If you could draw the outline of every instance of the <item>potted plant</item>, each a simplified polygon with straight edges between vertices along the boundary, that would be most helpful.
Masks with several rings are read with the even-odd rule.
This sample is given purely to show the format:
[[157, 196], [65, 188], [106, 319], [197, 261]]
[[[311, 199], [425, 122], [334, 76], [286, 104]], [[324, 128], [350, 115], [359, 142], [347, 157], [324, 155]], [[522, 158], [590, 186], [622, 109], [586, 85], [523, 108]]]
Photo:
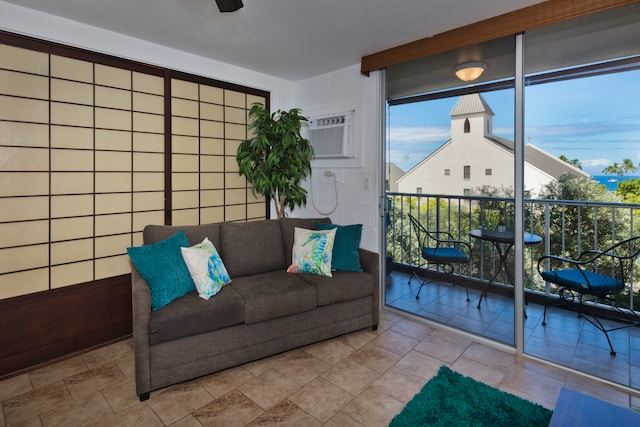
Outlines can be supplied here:
[[271, 114], [261, 103], [254, 103], [249, 112], [250, 123], [249, 130], [254, 135], [249, 139], [245, 140], [238, 146], [237, 159], [240, 174], [245, 176], [254, 195], [258, 193], [273, 200], [275, 205], [278, 219], [285, 216], [285, 208], [293, 209], [297, 206], [306, 205], [307, 191], [301, 185], [301, 181], [311, 174], [311, 160], [313, 156], [313, 148], [308, 140], [302, 137], [300, 130], [302, 123], [306, 123], [308, 119], [300, 114], [300, 109], [294, 108], [287, 111], [279, 110]]

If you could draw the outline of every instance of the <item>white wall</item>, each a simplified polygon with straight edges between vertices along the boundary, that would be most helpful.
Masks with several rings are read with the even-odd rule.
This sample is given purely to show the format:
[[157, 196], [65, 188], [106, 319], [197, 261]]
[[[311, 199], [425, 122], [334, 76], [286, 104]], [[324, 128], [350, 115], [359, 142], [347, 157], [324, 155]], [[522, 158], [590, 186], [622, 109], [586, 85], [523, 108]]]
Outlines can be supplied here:
[[[313, 171], [312, 178], [304, 185], [310, 193], [306, 207], [297, 209], [290, 215], [298, 217], [328, 216], [337, 224], [363, 223], [362, 247], [377, 251], [379, 246], [380, 221], [378, 208], [380, 149], [380, 137], [378, 111], [382, 101], [378, 90], [381, 73], [371, 73], [370, 77], [363, 76], [360, 72], [360, 63], [349, 67], [294, 83], [294, 105], [302, 109], [303, 114], [309, 116], [355, 110], [354, 122], [355, 130], [354, 159], [325, 159], [312, 162]], [[337, 207], [333, 178], [324, 176], [324, 169], [329, 169], [335, 174], [338, 200]], [[336, 205], [335, 210], [329, 214], [322, 214], [332, 210]]]

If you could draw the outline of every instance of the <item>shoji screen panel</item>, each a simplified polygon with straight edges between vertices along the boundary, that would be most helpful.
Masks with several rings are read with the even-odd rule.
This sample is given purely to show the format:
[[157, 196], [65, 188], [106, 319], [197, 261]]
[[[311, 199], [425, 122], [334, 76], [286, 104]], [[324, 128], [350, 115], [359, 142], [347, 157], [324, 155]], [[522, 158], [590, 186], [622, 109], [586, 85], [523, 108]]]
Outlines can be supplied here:
[[[125, 248], [142, 244], [142, 231], [145, 225], [171, 223], [171, 213], [176, 224], [265, 218], [267, 205], [246, 196], [246, 183], [233, 174], [236, 145], [246, 134], [246, 110], [252, 99], [269, 100], [267, 92], [0, 31], [0, 315], [4, 333], [0, 334], [0, 376], [126, 336], [131, 333], [131, 266]], [[225, 188], [228, 183], [234, 184], [228, 193]], [[171, 97], [172, 86], [177, 96]]]
[[267, 92], [64, 47], [22, 38], [16, 43], [0, 44], [0, 300], [123, 276], [131, 272], [126, 247], [142, 244], [142, 229], [148, 224], [187, 224], [222, 221], [242, 221], [266, 218], [267, 201], [251, 194], [244, 177], [240, 176], [235, 158], [238, 144], [248, 136], [248, 111], [254, 101], [269, 104]]
[[225, 198], [227, 205], [225, 220], [230, 221], [252, 220], [265, 218], [265, 198], [259, 195], [254, 196], [251, 192], [245, 178], [238, 174], [238, 167], [236, 159], [238, 147], [242, 140], [249, 138], [248, 127], [248, 112], [254, 102], [266, 103], [266, 98], [247, 94], [232, 90], [225, 90], [225, 185]]
[[199, 168], [198, 164], [199, 156], [200, 135], [199, 122], [199, 85], [194, 82], [172, 79], [171, 83], [172, 139], [171, 165], [172, 169], [172, 224], [176, 225], [193, 224], [199, 224]]
[[129, 274], [131, 267], [125, 248], [142, 243], [141, 232], [145, 224], [164, 223], [165, 199], [165, 115], [164, 76], [148, 74], [124, 68], [7, 45], [0, 45], [0, 299], [69, 286]]
[[94, 141], [95, 137], [94, 106], [94, 64], [90, 62], [53, 55], [50, 58], [50, 82], [51, 86], [50, 109], [51, 113], [50, 126], [50, 210], [50, 288], [56, 288], [94, 280], [94, 205], [96, 201], [94, 194]]
[[247, 138], [247, 115], [252, 102], [267, 102], [265, 97], [194, 81], [171, 79], [171, 101], [172, 149], [171, 158], [172, 204], [172, 224], [179, 225], [227, 221], [242, 221], [266, 218], [265, 201], [264, 197], [254, 197], [248, 189], [246, 179], [238, 174], [236, 159], [237, 148], [240, 142]]
[[133, 180], [132, 184], [133, 236], [133, 245], [138, 246], [142, 244], [142, 229], [149, 224], [164, 224], [165, 198], [165, 102], [164, 77], [133, 72], [132, 77], [133, 90], [132, 94], [133, 110]]
[[49, 162], [49, 55], [5, 45], [0, 45], [0, 299], [49, 289]]

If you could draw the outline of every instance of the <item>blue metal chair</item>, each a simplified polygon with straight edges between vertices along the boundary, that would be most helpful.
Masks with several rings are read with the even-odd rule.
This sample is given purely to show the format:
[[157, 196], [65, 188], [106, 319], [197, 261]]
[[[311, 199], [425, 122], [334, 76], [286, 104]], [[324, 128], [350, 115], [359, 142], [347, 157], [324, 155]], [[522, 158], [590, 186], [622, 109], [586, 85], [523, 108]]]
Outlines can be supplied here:
[[[640, 236], [636, 236], [618, 243], [603, 251], [591, 250], [583, 252], [576, 260], [551, 255], [543, 256], [538, 259], [537, 269], [541, 277], [546, 281], [558, 286], [558, 299], [546, 299], [542, 325], [546, 325], [546, 315], [548, 306], [563, 305], [568, 306], [577, 312], [579, 318], [583, 318], [605, 334], [610, 348], [611, 356], [616, 354], [611, 343], [608, 333], [612, 331], [640, 324], [640, 316], [616, 299], [616, 295], [624, 291], [630, 279], [637, 258], [640, 254]], [[598, 302], [606, 302], [615, 310], [619, 318], [625, 322], [623, 326], [608, 328], [604, 326], [593, 310], [585, 313], [583, 304], [584, 300]], [[573, 304], [577, 297], [578, 304]]]
[[[455, 240], [450, 233], [442, 231], [429, 231], [412, 215], [408, 214], [411, 226], [414, 231], [417, 238], [421, 256], [427, 264], [434, 264], [442, 267], [443, 271], [448, 274], [453, 274], [454, 270], [454, 265], [468, 264], [471, 259], [471, 248], [468, 243], [460, 240]], [[421, 281], [420, 287], [416, 295], [416, 299], [418, 299], [423, 286], [429, 281], [426, 278]], [[409, 285], [414, 276], [418, 280], [420, 280], [415, 271], [409, 280]], [[468, 288], [465, 287], [467, 296], [467, 301], [469, 301], [469, 295]]]

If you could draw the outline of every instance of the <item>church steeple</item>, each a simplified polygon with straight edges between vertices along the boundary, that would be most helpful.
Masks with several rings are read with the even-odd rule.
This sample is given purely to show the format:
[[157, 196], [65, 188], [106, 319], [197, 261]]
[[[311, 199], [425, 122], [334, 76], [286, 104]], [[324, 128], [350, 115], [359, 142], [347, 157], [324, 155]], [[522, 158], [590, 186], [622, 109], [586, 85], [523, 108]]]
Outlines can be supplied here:
[[455, 130], [465, 133], [476, 133], [479, 131], [478, 126], [482, 130], [481, 135], [487, 136], [492, 134], [492, 118], [494, 114], [484, 98], [479, 94], [475, 93], [461, 96], [450, 113], [451, 119], [451, 129], [453, 134]]

